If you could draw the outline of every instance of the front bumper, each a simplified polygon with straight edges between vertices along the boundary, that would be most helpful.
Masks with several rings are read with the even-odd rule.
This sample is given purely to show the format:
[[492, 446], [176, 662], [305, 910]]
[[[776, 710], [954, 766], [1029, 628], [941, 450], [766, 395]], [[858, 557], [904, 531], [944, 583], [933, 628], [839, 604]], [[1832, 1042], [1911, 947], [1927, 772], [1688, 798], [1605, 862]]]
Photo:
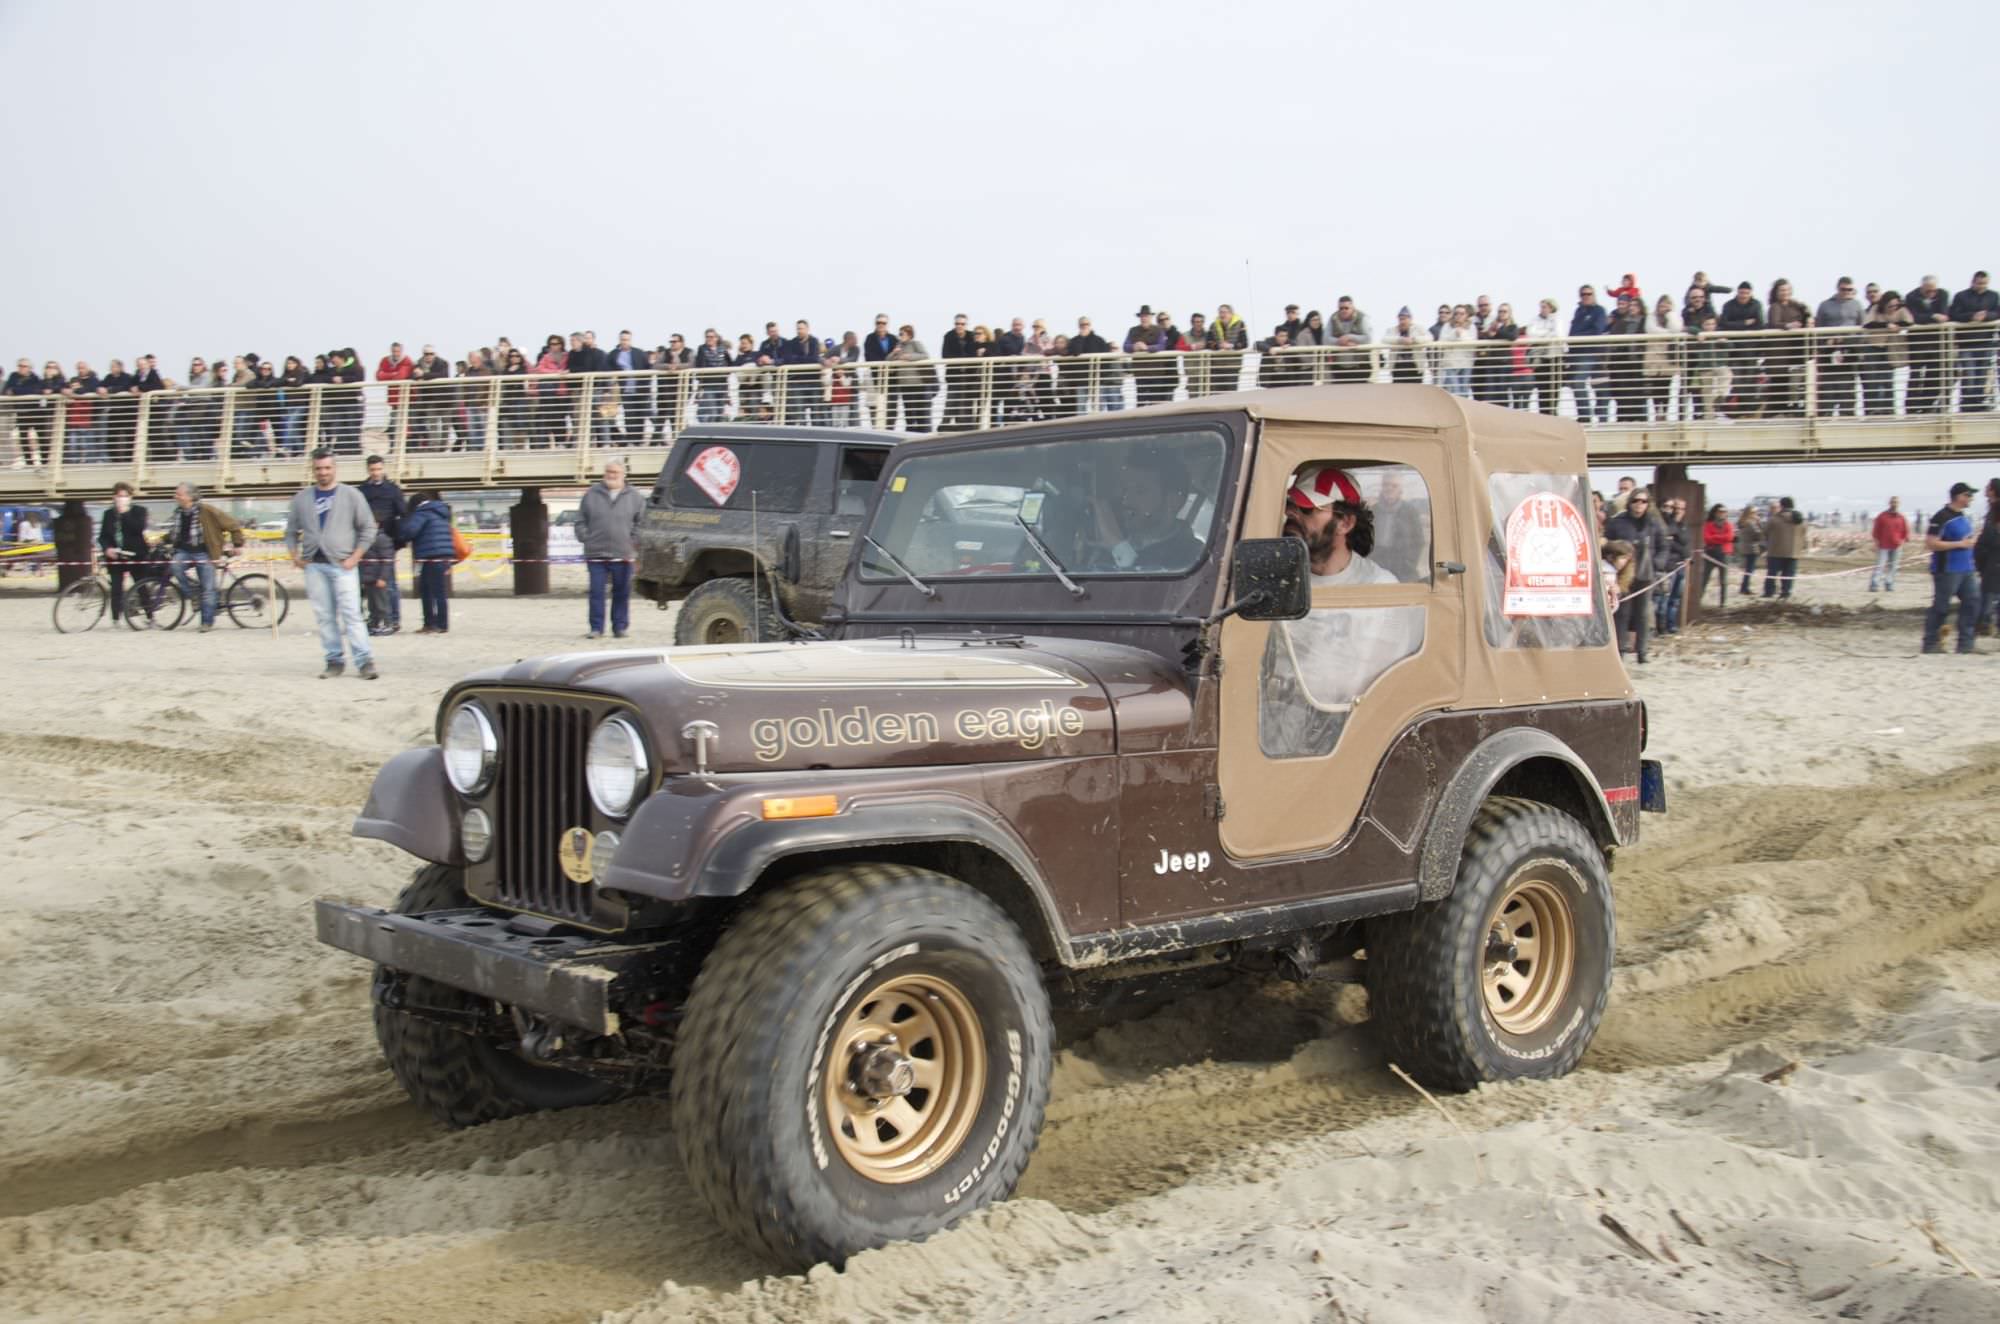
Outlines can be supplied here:
[[620, 1033], [619, 1006], [636, 978], [651, 968], [662, 944], [622, 944], [594, 935], [567, 935], [539, 932], [531, 925], [516, 925], [505, 916], [477, 908], [401, 915], [372, 907], [322, 900], [315, 902], [317, 937], [324, 943], [400, 972], [420, 976], [602, 1036]]

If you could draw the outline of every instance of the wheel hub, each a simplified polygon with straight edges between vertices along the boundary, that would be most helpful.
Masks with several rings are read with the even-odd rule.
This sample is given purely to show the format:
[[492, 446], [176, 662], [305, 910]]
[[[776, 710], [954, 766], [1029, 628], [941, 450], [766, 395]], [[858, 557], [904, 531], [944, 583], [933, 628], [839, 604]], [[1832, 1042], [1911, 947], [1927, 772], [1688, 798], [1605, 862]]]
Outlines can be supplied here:
[[872, 1181], [897, 1184], [920, 1180], [950, 1160], [963, 1145], [984, 1100], [989, 1066], [983, 1031], [969, 999], [951, 982], [930, 972], [890, 975], [851, 1003], [829, 1043], [820, 1103], [833, 1146], [853, 1172]]
[[1487, 1011], [1502, 1032], [1525, 1036], [1543, 1028], [1554, 1017], [1567, 998], [1576, 956], [1576, 920], [1565, 892], [1550, 879], [1523, 872], [1504, 891], [1490, 922], [1482, 965], [1482, 984]]
[[853, 1051], [849, 1071], [850, 1089], [878, 1107], [892, 1099], [907, 1096], [916, 1084], [915, 1062], [899, 1050], [893, 1035], [873, 1045], [857, 1045]]

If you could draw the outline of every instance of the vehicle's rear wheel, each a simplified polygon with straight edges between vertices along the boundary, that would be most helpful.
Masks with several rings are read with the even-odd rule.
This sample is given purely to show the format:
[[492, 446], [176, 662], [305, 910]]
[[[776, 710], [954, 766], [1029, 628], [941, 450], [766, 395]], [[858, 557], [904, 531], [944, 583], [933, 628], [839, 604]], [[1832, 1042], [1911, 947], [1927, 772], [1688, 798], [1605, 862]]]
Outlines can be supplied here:
[[76, 581], [59, 592], [54, 603], [53, 616], [56, 630], [64, 633], [88, 631], [96, 626], [104, 615], [110, 595], [104, 580], [93, 575]]
[[237, 626], [244, 628], [266, 628], [282, 624], [288, 613], [289, 594], [284, 585], [263, 574], [252, 574], [239, 577], [231, 584], [223, 603], [223, 610]]
[[1614, 905], [1603, 853], [1582, 823], [1543, 803], [1496, 797], [1483, 804], [1467, 835], [1453, 892], [1410, 913], [1369, 922], [1366, 966], [1372, 1018], [1393, 1061], [1428, 1086], [1465, 1090], [1485, 1081], [1562, 1076], [1574, 1068], [1592, 1039], [1604, 1013], [1612, 976], [1615, 941]]
[[699, 585], [683, 600], [675, 626], [676, 645], [728, 644], [781, 641], [788, 636], [779, 623], [768, 597], [771, 585], [760, 581], [761, 594], [754, 590], [748, 578], [718, 578]]
[[690, 1182], [725, 1226], [790, 1266], [838, 1263], [862, 1249], [927, 1236], [1012, 1191], [1035, 1146], [1048, 1093], [1053, 1030], [1040, 972], [1019, 930], [993, 902], [954, 879], [909, 865], [859, 864], [830, 868], [787, 885], [754, 904], [717, 944], [694, 983], [675, 1050], [671, 1116]]
[[[617, 1086], [571, 1072], [535, 1064], [489, 1039], [455, 1029], [442, 1021], [386, 1007], [378, 997], [373, 1012], [378, 1041], [392, 1073], [413, 1100], [449, 1126], [465, 1127], [528, 1113], [596, 1104], [616, 1096]], [[391, 907], [396, 913], [413, 914], [471, 906], [457, 869], [432, 863], [419, 870]], [[481, 1001], [473, 995], [419, 976], [404, 978], [403, 1003], [449, 1012], [482, 1010]], [[379, 966], [375, 977], [378, 990], [392, 974]]]

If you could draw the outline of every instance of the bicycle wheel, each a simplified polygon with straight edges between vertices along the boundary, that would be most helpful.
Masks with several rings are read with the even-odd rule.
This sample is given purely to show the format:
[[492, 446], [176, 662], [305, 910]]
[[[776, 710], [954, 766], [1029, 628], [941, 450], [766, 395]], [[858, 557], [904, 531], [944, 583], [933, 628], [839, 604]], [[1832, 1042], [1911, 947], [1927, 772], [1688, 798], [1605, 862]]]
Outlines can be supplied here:
[[109, 598], [109, 589], [103, 579], [93, 576], [76, 581], [60, 591], [56, 597], [53, 610], [55, 629], [65, 633], [88, 631], [97, 625], [105, 613]]
[[186, 615], [187, 603], [185, 594], [179, 585], [169, 580], [141, 580], [133, 584], [127, 593], [124, 605], [124, 618], [128, 628], [137, 631], [152, 629], [171, 630], [178, 626]]
[[244, 628], [259, 627], [268, 628], [282, 623], [288, 613], [289, 593], [283, 584], [264, 574], [252, 574], [235, 578], [230, 585], [224, 600], [223, 609], [237, 626]]

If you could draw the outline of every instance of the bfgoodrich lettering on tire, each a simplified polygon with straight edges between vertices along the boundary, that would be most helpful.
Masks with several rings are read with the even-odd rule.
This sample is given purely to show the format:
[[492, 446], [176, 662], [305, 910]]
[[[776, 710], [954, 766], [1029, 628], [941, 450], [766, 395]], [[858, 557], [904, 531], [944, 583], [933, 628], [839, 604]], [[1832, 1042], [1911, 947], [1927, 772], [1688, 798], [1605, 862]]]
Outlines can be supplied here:
[[860, 1249], [927, 1236], [1012, 1191], [1034, 1150], [1048, 1093], [1052, 1032], [1041, 976], [1021, 934], [998, 907], [966, 885], [931, 871], [899, 865], [859, 864], [831, 868], [787, 884], [753, 905], [718, 943], [695, 981], [674, 1053], [672, 1121], [690, 1181], [723, 1224], [787, 1264], [840, 1263]]
[[1394, 1061], [1429, 1086], [1465, 1090], [1485, 1081], [1561, 1076], [1576, 1066], [1601, 1021], [1609, 991], [1614, 955], [1614, 908], [1603, 854], [1581, 822], [1540, 802], [1495, 797], [1484, 804], [1470, 827], [1452, 893], [1407, 914], [1370, 921], [1366, 965], [1372, 1018]]

